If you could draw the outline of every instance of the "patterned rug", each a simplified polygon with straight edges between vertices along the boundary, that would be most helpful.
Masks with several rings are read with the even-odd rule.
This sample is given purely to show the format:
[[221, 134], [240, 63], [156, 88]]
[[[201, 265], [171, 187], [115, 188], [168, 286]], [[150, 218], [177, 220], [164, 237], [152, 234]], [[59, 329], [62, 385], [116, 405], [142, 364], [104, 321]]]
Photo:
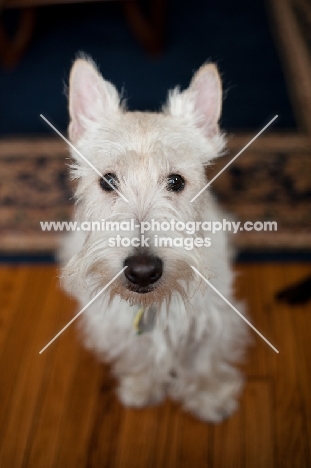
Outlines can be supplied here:
[[[311, 249], [311, 181], [310, 171], [311, 139], [305, 136], [296, 134], [268, 134], [260, 137], [244, 152], [212, 183], [212, 189], [225, 211], [232, 213], [238, 221], [278, 221], [278, 232], [242, 231], [232, 236], [234, 244], [241, 250], [262, 251], [298, 250]], [[67, 175], [67, 169], [69, 154], [66, 144], [59, 139], [39, 139], [0, 140], [0, 253], [49, 253], [55, 250], [60, 237], [57, 233], [41, 231], [40, 221], [60, 221], [70, 219], [72, 208], [72, 187]], [[207, 169], [209, 180], [235, 155], [250, 141], [253, 135], [249, 134], [239, 134], [229, 138], [229, 147], [227, 155]]]

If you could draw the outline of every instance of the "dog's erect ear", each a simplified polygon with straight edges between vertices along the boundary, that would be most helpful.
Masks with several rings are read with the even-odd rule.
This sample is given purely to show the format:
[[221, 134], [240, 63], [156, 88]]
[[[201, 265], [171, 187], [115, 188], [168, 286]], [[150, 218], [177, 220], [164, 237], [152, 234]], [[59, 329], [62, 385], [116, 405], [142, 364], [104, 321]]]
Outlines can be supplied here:
[[218, 122], [221, 114], [222, 98], [222, 90], [220, 77], [217, 69], [214, 64], [208, 64], [200, 68], [194, 76], [187, 91], [190, 92], [194, 92], [195, 96], [195, 111], [198, 116], [200, 123], [204, 128], [204, 129], [209, 137], [218, 132]]
[[211, 137], [219, 132], [218, 122], [220, 117], [222, 100], [222, 91], [221, 80], [217, 69], [214, 64], [208, 64], [202, 66], [195, 74], [188, 89], [179, 94], [176, 90], [170, 95], [168, 107], [169, 111], [172, 115], [186, 116], [184, 115], [194, 116], [199, 127], [203, 129], [206, 136]]
[[70, 73], [69, 86], [69, 110], [70, 116], [69, 137], [72, 142], [77, 142], [88, 128], [94, 123], [98, 123], [112, 113], [118, 111], [120, 100], [117, 90], [110, 82], [104, 80], [98, 71], [94, 63], [89, 59], [79, 58], [74, 63]]

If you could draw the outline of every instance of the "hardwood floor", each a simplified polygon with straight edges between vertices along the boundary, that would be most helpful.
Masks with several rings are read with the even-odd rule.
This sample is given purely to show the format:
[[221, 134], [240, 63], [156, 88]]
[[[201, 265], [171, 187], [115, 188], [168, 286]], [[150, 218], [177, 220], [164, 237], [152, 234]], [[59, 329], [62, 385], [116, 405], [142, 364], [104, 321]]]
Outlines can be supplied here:
[[205, 467], [228, 468], [311, 467], [311, 304], [293, 307], [275, 301], [274, 296], [278, 290], [304, 277], [311, 272], [311, 264], [237, 264], [236, 294], [247, 301], [253, 324], [281, 351], [277, 355], [267, 344], [254, 334], [254, 346], [250, 351], [246, 369], [248, 380], [239, 411], [230, 419], [219, 425], [206, 424], [181, 411], [178, 404], [168, 401], [158, 407], [139, 410], [123, 408], [114, 395], [115, 384], [107, 368], [97, 363], [93, 356], [81, 347], [76, 327], [72, 325], [40, 356], [39, 351], [70, 319], [76, 311], [75, 303], [61, 292], [57, 285], [57, 270], [55, 266], [1, 265], [0, 273], [0, 468], [80, 468], [118, 467], [135, 468], [198, 468]]

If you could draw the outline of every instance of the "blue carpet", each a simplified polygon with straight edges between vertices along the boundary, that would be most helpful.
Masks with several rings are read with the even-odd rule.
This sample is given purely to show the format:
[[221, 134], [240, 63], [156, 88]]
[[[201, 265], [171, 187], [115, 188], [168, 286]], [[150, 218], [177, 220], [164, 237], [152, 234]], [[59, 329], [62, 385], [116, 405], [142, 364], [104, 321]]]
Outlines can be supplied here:
[[[193, 72], [205, 61], [215, 61], [218, 65], [224, 81], [225, 97], [222, 121], [222, 127], [232, 130], [259, 128], [273, 116], [279, 113], [279, 118], [273, 125], [274, 129], [294, 128], [295, 124], [286, 89], [281, 67], [269, 28], [267, 17], [262, 0], [174, 0], [169, 2], [167, 25], [168, 33], [166, 48], [162, 55], [154, 59], [147, 56], [134, 39], [124, 19], [121, 5], [102, 3], [44, 7], [39, 9], [35, 33], [32, 41], [17, 67], [10, 71], [0, 68], [0, 135], [15, 134], [31, 135], [52, 133], [39, 116], [41, 112], [63, 131], [67, 125], [67, 106], [64, 88], [72, 61], [78, 51], [84, 51], [94, 58], [106, 78], [116, 84], [119, 90], [124, 89], [129, 108], [141, 110], [156, 110], [165, 100], [167, 90], [178, 84], [183, 88], [187, 86]], [[7, 10], [2, 16], [8, 29], [15, 24], [17, 12]]]

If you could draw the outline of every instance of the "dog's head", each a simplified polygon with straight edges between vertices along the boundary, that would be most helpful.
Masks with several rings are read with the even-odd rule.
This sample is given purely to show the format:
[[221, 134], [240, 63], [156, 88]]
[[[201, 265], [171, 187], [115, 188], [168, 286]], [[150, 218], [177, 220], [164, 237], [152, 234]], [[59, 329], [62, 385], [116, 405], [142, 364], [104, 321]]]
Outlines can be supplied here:
[[[199, 221], [208, 212], [210, 200], [206, 193], [191, 204], [192, 198], [206, 185], [205, 166], [222, 152], [224, 141], [218, 126], [221, 108], [221, 80], [214, 64], [203, 65], [194, 76], [188, 89], [182, 92], [176, 89], [169, 93], [168, 100], [161, 113], [127, 112], [115, 87], [109, 82], [104, 80], [91, 60], [86, 58], [78, 58], [71, 69], [69, 88], [69, 110], [70, 114], [69, 137], [77, 151], [72, 150], [73, 163], [71, 167], [71, 175], [77, 180], [76, 201], [76, 220], [100, 223], [100, 230], [94, 229], [86, 232], [83, 245], [64, 269], [64, 277], [78, 285], [86, 281], [90, 287], [104, 287], [123, 267], [127, 267], [109, 289], [111, 295], [117, 294], [134, 303], [148, 304], [168, 298], [174, 290], [185, 296], [186, 287], [193, 274], [190, 264], [206, 272], [208, 268], [207, 249], [203, 246], [190, 248], [189, 237], [193, 240], [200, 233], [175, 228], [178, 224]], [[164, 237], [171, 240], [159, 242]]]

